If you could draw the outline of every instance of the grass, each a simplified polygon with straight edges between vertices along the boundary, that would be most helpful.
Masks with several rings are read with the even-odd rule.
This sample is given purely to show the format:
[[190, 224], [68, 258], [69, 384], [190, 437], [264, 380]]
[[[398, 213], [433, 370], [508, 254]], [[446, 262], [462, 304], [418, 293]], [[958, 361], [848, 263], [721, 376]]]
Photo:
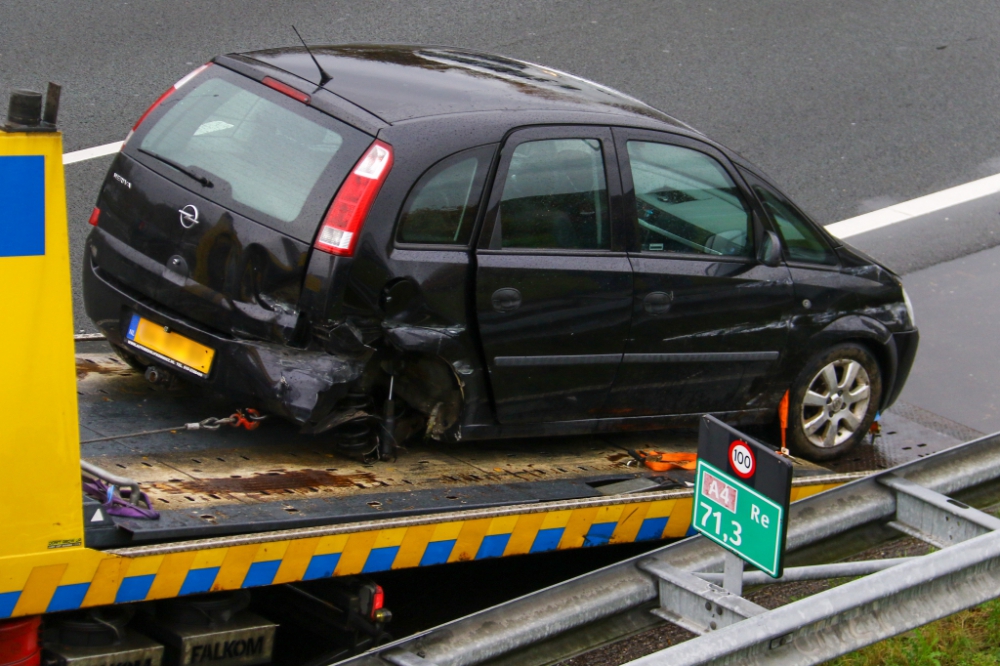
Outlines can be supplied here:
[[991, 666], [1000, 664], [1000, 598], [893, 638], [878, 643], [827, 663], [830, 666]]

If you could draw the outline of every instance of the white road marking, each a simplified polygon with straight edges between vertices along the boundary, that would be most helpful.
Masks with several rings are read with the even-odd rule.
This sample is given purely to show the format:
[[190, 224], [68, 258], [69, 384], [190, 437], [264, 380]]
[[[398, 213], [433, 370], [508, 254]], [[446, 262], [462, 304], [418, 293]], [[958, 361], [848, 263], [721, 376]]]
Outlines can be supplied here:
[[67, 165], [116, 153], [121, 149], [123, 142], [121, 141], [63, 154], [63, 164]]
[[1000, 173], [988, 177], [936, 192], [859, 216], [834, 223], [825, 227], [828, 232], [842, 239], [895, 224], [916, 217], [954, 206], [1000, 192]]
[[[940, 191], [858, 216], [827, 225], [826, 230], [836, 237], [843, 239], [888, 226], [916, 217], [964, 203], [1000, 192], [1000, 174], [991, 176]], [[121, 149], [123, 142], [115, 142], [104, 145], [63, 154], [63, 164], [68, 165], [116, 153]]]

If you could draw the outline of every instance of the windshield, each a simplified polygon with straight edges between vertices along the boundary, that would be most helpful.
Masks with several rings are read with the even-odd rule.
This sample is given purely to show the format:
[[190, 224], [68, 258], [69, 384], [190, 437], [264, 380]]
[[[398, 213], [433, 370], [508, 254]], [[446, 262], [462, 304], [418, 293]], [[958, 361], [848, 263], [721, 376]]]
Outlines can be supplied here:
[[[270, 90], [227, 72], [224, 77], [207, 78], [171, 106], [142, 138], [137, 150], [174, 167], [194, 180], [212, 187], [203, 193], [223, 204], [232, 203], [281, 222], [289, 233], [304, 212], [310, 213], [311, 221], [305, 225], [305, 235], [311, 236], [336, 189], [367, 143], [363, 134], [293, 100], [275, 99]], [[330, 187], [317, 192], [317, 185], [328, 171], [340, 172]], [[320, 201], [311, 212], [305, 210], [314, 190]]]

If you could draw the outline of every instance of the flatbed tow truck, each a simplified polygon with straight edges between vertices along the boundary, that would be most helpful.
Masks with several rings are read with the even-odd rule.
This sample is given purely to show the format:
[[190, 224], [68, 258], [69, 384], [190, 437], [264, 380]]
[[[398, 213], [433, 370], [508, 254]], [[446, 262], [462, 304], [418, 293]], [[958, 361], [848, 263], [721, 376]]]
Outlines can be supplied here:
[[[79, 610], [118, 606], [155, 607], [154, 601], [211, 599], [205, 593], [272, 588], [331, 578], [372, 586], [382, 571], [616, 544], [682, 538], [690, 533], [692, 470], [653, 471], [640, 463], [629, 451], [694, 452], [696, 431], [450, 444], [426, 442], [401, 451], [395, 461], [365, 463], [338, 452], [331, 443], [297, 433], [291, 425], [269, 419], [250, 431], [227, 423], [216, 429], [186, 429], [184, 423], [214, 425], [208, 414], [227, 416], [229, 406], [190, 386], [156, 387], [109, 352], [92, 351], [75, 354], [82, 461], [123, 490], [136, 482], [159, 515], [157, 519], [108, 515], [107, 503], [82, 497], [82, 542], [35, 553], [3, 572], [0, 611], [5, 617], [42, 616], [55, 623]], [[792, 501], [839, 485], [894, 462], [885, 453], [899, 442], [899, 433], [886, 436], [861, 459], [842, 463], [836, 470], [796, 460]], [[388, 614], [362, 605], [353, 610], [371, 623], [362, 637], [379, 636]], [[223, 646], [246, 628], [217, 621], [211, 644]], [[198, 655], [167, 650], [164, 663], [199, 663]], [[959, 441], [940, 433], [927, 439], [926, 453]], [[894, 427], [920, 431], [922, 427], [900, 417], [888, 417]], [[175, 636], [145, 624], [143, 631], [165, 642]], [[50, 645], [51, 654], [78, 655], [70, 646]], [[373, 645], [354, 636], [347, 647], [351, 651]], [[95, 654], [113, 654], [117, 648], [99, 648]], [[77, 345], [99, 349], [99, 342]]]
[[[396, 460], [367, 463], [346, 456], [320, 438], [297, 434], [292, 426], [272, 419], [259, 424], [193, 387], [156, 387], [109, 352], [100, 341], [70, 341], [71, 304], [61, 140], [50, 122], [0, 133], [0, 172], [13, 178], [0, 196], [26, 229], [40, 231], [0, 247], [0, 280], [12, 294], [8, 306], [24, 325], [1, 327], [0, 340], [11, 359], [0, 372], [0, 400], [6, 414], [0, 433], [2, 456], [9, 480], [0, 529], [0, 663], [105, 665], [256, 664], [275, 659], [275, 634], [287, 629], [271, 621], [271, 612], [331, 640], [344, 633], [343, 656], [386, 639], [382, 588], [362, 578], [385, 571], [501, 557], [527, 556], [542, 552], [685, 537], [690, 531], [693, 472], [682, 469], [652, 470], [638, 461], [631, 451], [694, 452], [695, 431], [447, 444], [427, 441], [400, 451]], [[960, 443], [973, 434], [916, 409], [883, 415], [884, 435], [830, 468], [796, 460], [793, 502], [880, 469]], [[332, 578], [347, 580], [338, 599], [310, 596], [307, 582]], [[108, 514], [113, 504], [142, 505], [142, 492], [158, 518]], [[81, 460], [84, 477], [108, 494], [101, 500], [85, 495], [81, 479]]]

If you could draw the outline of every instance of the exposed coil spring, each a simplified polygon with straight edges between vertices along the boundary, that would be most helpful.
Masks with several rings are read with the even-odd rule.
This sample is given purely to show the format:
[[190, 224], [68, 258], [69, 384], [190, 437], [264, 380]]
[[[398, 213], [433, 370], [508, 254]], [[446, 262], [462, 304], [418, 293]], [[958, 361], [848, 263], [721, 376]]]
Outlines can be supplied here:
[[366, 394], [360, 393], [349, 393], [340, 403], [344, 408], [345, 411], [364, 411], [371, 412], [373, 402], [371, 397]]
[[334, 434], [336, 447], [344, 452], [354, 454], [365, 454], [373, 448], [372, 439], [372, 427], [369, 419], [358, 419], [347, 423], [337, 429]]

